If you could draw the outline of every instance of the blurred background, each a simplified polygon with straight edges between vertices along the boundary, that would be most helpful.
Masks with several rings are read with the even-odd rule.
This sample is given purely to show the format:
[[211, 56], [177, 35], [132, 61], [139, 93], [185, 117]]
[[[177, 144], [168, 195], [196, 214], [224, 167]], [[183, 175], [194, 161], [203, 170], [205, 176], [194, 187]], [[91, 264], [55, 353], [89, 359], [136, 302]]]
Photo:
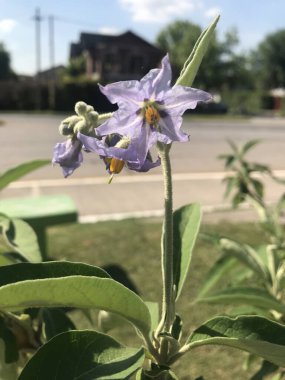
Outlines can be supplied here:
[[[83, 0], [79, 2], [37, 1], [1, 0], [0, 33], [0, 110], [1, 172], [24, 161], [51, 157], [54, 144], [63, 139], [58, 134], [58, 126], [63, 118], [72, 114], [75, 102], [81, 100], [92, 105], [99, 113], [116, 109], [98, 90], [98, 84], [129, 79], [139, 79], [152, 68], [159, 66], [161, 58], [169, 52], [175, 80], [202, 30], [206, 28], [218, 13], [221, 17], [214, 37], [193, 86], [213, 93], [214, 102], [198, 107], [186, 116], [183, 127], [191, 136], [191, 144], [175, 144], [172, 151], [176, 206], [191, 201], [199, 201], [207, 208], [226, 205], [223, 196], [223, 164], [216, 157], [228, 150], [227, 139], [232, 139], [238, 144], [253, 138], [261, 139], [262, 143], [252, 153], [251, 158], [269, 165], [282, 176], [284, 167], [285, 57], [285, 27], [284, 20], [285, 4], [283, 0], [266, 1], [178, 0], [174, 3], [169, 0], [110, 0], [106, 3], [98, 0]], [[68, 180], [63, 180], [60, 168], [47, 167], [31, 174], [1, 193], [1, 197], [46, 194], [61, 192], [69, 193], [75, 200], [81, 216], [106, 217], [119, 213], [159, 214], [161, 210], [161, 177], [159, 168], [146, 175], [134, 175], [126, 170], [114, 179], [112, 186], [105, 186], [107, 179], [103, 165], [93, 155], [85, 155], [85, 164]], [[272, 202], [279, 193], [278, 185], [272, 185], [268, 197]], [[97, 196], [90, 201], [91, 194]]]
[[[204, 213], [204, 231], [225, 235], [257, 246], [266, 239], [264, 232], [253, 220], [259, 219], [246, 204], [232, 212], [230, 200], [225, 199], [224, 162], [216, 157], [231, 152], [228, 139], [240, 146], [251, 140], [261, 140], [248, 154], [248, 160], [271, 166], [273, 176], [259, 176], [265, 186], [265, 201], [276, 204], [285, 187], [271, 178], [285, 179], [285, 0], [92, 0], [70, 1], [0, 0], [0, 173], [24, 162], [41, 159], [52, 159], [54, 145], [65, 140], [57, 131], [62, 119], [74, 113], [74, 104], [81, 99], [100, 112], [116, 110], [99, 91], [98, 85], [122, 80], [139, 79], [151, 69], [160, 65], [161, 58], [168, 52], [171, 60], [174, 81], [202, 31], [210, 24], [217, 14], [221, 15], [216, 31], [193, 86], [213, 93], [213, 102], [199, 106], [185, 115], [182, 128], [190, 135], [190, 143], [174, 143], [171, 150], [175, 208], [191, 202], [201, 202]], [[160, 295], [158, 274], [160, 270], [159, 257], [161, 218], [163, 211], [163, 181], [160, 167], [148, 173], [137, 173], [124, 169], [108, 186], [108, 175], [102, 162], [96, 155], [85, 153], [83, 165], [66, 180], [59, 166], [47, 165], [12, 183], [0, 193], [0, 211], [33, 222], [44, 253], [55, 259], [87, 262], [96, 265], [111, 265], [118, 263], [126, 269], [146, 300], [156, 300]], [[190, 358], [185, 358], [177, 372], [182, 380], [189, 380], [189, 361], [192, 379], [204, 374], [206, 379], [243, 380], [251, 378], [242, 365], [246, 356], [239, 352], [211, 347], [197, 352]], [[188, 319], [190, 302], [196, 295], [203, 278], [221, 252], [199, 240], [195, 253], [191, 271], [179, 308]], [[202, 305], [191, 309], [191, 321], [185, 325], [185, 331], [207, 319], [219, 310]], [[132, 341], [133, 336], [121, 330], [125, 342]], [[224, 314], [226, 310], [222, 306], [219, 312]], [[81, 223], [67, 223], [78, 219]]]

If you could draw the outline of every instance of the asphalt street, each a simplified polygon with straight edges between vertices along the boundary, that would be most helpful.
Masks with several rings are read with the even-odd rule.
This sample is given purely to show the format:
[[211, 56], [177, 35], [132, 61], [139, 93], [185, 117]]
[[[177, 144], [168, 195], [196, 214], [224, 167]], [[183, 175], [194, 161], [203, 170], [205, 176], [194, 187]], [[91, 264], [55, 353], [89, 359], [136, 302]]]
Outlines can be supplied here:
[[[259, 119], [255, 118], [242, 121], [219, 121], [215, 119], [204, 121], [187, 118], [183, 125], [183, 130], [190, 134], [190, 143], [174, 143], [171, 151], [174, 187], [174, 207], [198, 200], [206, 209], [223, 208], [228, 203], [223, 198], [224, 187], [221, 181], [223, 174], [223, 164], [216, 156], [229, 151], [227, 140], [231, 138], [236, 144], [241, 144], [251, 139], [260, 139], [261, 143], [255, 148], [249, 156], [251, 160], [270, 165], [280, 176], [285, 177], [285, 121], [281, 119]], [[107, 176], [101, 161], [94, 154], [85, 154], [84, 163], [70, 178], [63, 179], [60, 167], [51, 165], [33, 172], [0, 193], [0, 198], [46, 194], [68, 194], [74, 199], [80, 214], [86, 221], [90, 217], [102, 219], [118, 215], [160, 215], [163, 205], [162, 198], [163, 186], [160, 168], [144, 174], [125, 170], [113, 180], [111, 185], [107, 184]], [[51, 158], [54, 144], [64, 139], [58, 134], [58, 126], [65, 115], [8, 114], [3, 112], [0, 117], [5, 122], [0, 127], [0, 139], [1, 143], [0, 158], [0, 172], [29, 160]], [[267, 180], [267, 201], [275, 201], [283, 189], [279, 186]]]

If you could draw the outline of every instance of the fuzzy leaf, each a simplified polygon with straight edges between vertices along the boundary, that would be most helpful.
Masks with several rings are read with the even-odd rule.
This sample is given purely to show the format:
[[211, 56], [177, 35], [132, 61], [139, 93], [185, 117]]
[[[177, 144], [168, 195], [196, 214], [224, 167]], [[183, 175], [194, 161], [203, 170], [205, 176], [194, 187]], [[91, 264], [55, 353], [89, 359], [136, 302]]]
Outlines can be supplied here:
[[74, 324], [64, 311], [60, 309], [49, 309], [43, 308], [42, 311], [42, 316], [44, 323], [45, 335], [47, 339], [48, 340], [61, 333], [67, 331], [71, 330], [75, 330], [76, 328]]
[[33, 171], [41, 167], [51, 163], [51, 161], [49, 160], [35, 160], [33, 161], [27, 162], [25, 163], [10, 169], [4, 173], [0, 176], [0, 190], [1, 190], [7, 186], [12, 182]]
[[78, 275], [65, 277], [21, 281], [0, 287], [0, 309], [12, 311], [35, 307], [73, 307], [86, 309], [95, 308], [113, 312], [125, 318], [131, 322], [144, 334], [148, 334], [151, 328], [151, 320], [148, 308], [140, 297], [119, 283], [109, 278], [90, 277]]
[[179, 297], [191, 263], [192, 253], [199, 231], [201, 220], [201, 210], [200, 205], [196, 203], [184, 206], [175, 211], [173, 217], [173, 253], [174, 257], [173, 262], [173, 275], [174, 283], [176, 286], [177, 291], [176, 296], [176, 300]]
[[227, 346], [243, 350], [263, 358], [279, 366], [285, 367], [285, 326], [262, 317], [256, 316], [241, 316], [236, 318], [222, 317], [218, 316], [208, 321], [195, 330], [189, 338], [187, 342], [190, 350], [194, 348], [206, 345], [220, 345]]
[[219, 243], [222, 250], [225, 254], [234, 257], [244, 264], [256, 273], [262, 279], [266, 281], [270, 281], [270, 275], [267, 268], [263, 263], [258, 254], [252, 247], [246, 244], [242, 244], [230, 239], [226, 238], [221, 238]]
[[17, 361], [19, 356], [18, 350], [17, 348], [16, 339], [12, 332], [7, 326], [5, 322], [4, 318], [0, 317], [0, 338], [3, 340], [4, 344], [4, 357], [5, 363], [9, 364]]
[[241, 287], [235, 288], [228, 288], [200, 298], [195, 301], [199, 303], [226, 304], [232, 305], [237, 304], [246, 304], [254, 306], [263, 308], [267, 310], [275, 310], [283, 314], [285, 313], [285, 305], [280, 302], [265, 290], [259, 288]]
[[207, 274], [197, 297], [198, 299], [201, 298], [211, 290], [219, 281], [224, 275], [230, 273], [228, 272], [236, 266], [236, 260], [233, 258], [227, 256], [223, 256], [216, 262], [214, 264], [210, 270]]
[[191, 86], [195, 78], [198, 71], [199, 67], [206, 52], [209, 44], [211, 40], [216, 26], [219, 20], [219, 16], [217, 16], [210, 26], [202, 33], [195, 45], [189, 57], [186, 62], [176, 83], [178, 85], [187, 86]]
[[134, 349], [123, 346], [118, 342], [107, 335], [93, 331], [83, 330], [85, 331], [70, 331], [57, 335], [40, 348], [27, 364], [20, 375], [19, 380], [55, 380], [59, 379], [78, 380], [89, 380], [94, 379], [101, 380], [109, 379], [120, 380], [127, 379], [142, 366], [144, 359], [144, 348]]
[[65, 277], [78, 275], [85, 276], [92, 276], [106, 278], [110, 278], [110, 276], [101, 268], [86, 264], [81, 263], [58, 261], [53, 262], [33, 263], [20, 263], [2, 267], [0, 267], [0, 287], [6, 285], [28, 280], [35, 280], [44, 279]]
[[42, 261], [42, 256], [40, 250], [36, 233], [34, 231], [30, 225], [24, 221], [19, 219], [15, 219], [7, 218], [5, 224], [3, 224], [3, 216], [2, 214], [0, 225], [2, 228], [2, 233], [7, 243], [13, 250], [17, 252], [26, 260], [33, 263], [37, 263]]
[[241, 150], [241, 155], [243, 156], [250, 150], [255, 146], [260, 143], [260, 140], [256, 139], [252, 140], [251, 140], [245, 143]]

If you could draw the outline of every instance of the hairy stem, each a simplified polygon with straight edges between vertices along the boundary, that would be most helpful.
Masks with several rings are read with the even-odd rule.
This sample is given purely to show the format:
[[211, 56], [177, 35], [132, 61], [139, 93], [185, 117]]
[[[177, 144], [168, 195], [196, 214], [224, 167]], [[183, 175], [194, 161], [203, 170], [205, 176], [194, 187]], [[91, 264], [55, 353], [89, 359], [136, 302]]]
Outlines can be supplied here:
[[98, 120], [102, 120], [110, 118], [113, 116], [113, 112], [109, 112], [111, 113], [99, 114], [98, 119]]
[[[172, 184], [171, 167], [169, 153], [171, 146], [170, 144], [167, 145], [158, 143], [158, 149], [161, 162], [164, 179], [164, 220], [162, 236], [162, 277], [163, 285], [162, 308], [162, 319], [159, 327], [165, 332], [170, 332], [171, 327], [174, 319], [175, 313], [173, 286], [173, 213], [172, 190]], [[162, 338], [161, 353], [166, 359], [168, 348], [168, 342]]]

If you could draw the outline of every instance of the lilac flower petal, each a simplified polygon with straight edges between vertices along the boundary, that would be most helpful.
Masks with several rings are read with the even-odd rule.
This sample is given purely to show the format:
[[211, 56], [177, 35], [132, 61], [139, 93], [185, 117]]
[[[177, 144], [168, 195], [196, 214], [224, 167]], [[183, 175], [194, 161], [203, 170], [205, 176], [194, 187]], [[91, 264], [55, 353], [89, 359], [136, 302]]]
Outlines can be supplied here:
[[96, 154], [104, 156], [106, 151], [106, 148], [102, 140], [100, 140], [94, 137], [88, 136], [79, 132], [78, 131], [77, 137], [83, 145], [83, 148], [88, 151], [98, 153]]
[[97, 153], [100, 157], [113, 157], [121, 160], [133, 162], [139, 162], [137, 146], [134, 142], [130, 144], [130, 146], [126, 149], [115, 147], [110, 147], [106, 144], [104, 140], [98, 140], [97, 138], [85, 135], [78, 132], [78, 138], [82, 143], [85, 149], [89, 151]]
[[[189, 141], [189, 138], [187, 134], [180, 130], [181, 125], [183, 120], [181, 116], [177, 116], [171, 117], [170, 115], [166, 115], [160, 119], [159, 124], [161, 128], [161, 135], [163, 136], [167, 136], [170, 141], [176, 141], [185, 142]], [[163, 142], [165, 141], [163, 141], [159, 139], [159, 141]]]
[[150, 161], [152, 160], [146, 159], [141, 167], [135, 164], [129, 163], [127, 165], [130, 170], [132, 170], [140, 172], [146, 172], [153, 168], [154, 168], [160, 165], [161, 163], [161, 161], [159, 157], [155, 162]]
[[79, 167], [83, 161], [83, 156], [81, 150], [83, 145], [77, 140], [72, 140], [70, 139], [64, 142], [56, 144], [54, 148], [54, 152], [53, 156], [52, 163], [58, 164], [62, 167], [63, 171], [64, 177], [71, 175], [75, 169]]
[[205, 102], [211, 100], [212, 98], [210, 94], [204, 91], [189, 87], [179, 86], [181, 85], [176, 85], [170, 90], [165, 93], [164, 100], [164, 107], [167, 113], [171, 115], [182, 115], [186, 109], [194, 109], [199, 101]]
[[135, 110], [139, 108], [139, 104], [141, 101], [141, 86], [140, 82], [135, 80], [129, 81], [122, 81], [111, 84], [105, 86], [99, 85], [100, 91], [109, 99], [112, 104], [117, 103], [120, 108], [125, 108], [129, 110], [135, 109]]
[[166, 55], [162, 60], [162, 65], [161, 69], [153, 69], [146, 75], [141, 79], [141, 84], [144, 91], [148, 99], [149, 98], [153, 98], [157, 100], [161, 100], [159, 94], [160, 94], [170, 89], [171, 78], [172, 76], [171, 68], [168, 55]]
[[113, 147], [107, 148], [106, 153], [109, 157], [114, 157], [125, 161], [131, 163], [138, 165], [138, 168], [142, 166], [146, 158], [149, 147], [149, 142], [153, 140], [148, 136], [152, 133], [149, 128], [142, 128], [141, 132], [132, 138], [130, 144], [127, 149], [117, 148], [119, 147]]
[[141, 129], [143, 121], [142, 115], [134, 113], [127, 113], [119, 111], [116, 111], [113, 116], [113, 117], [109, 119], [98, 127], [96, 128], [96, 132], [99, 136], [103, 136], [114, 133], [117, 133], [122, 135], [131, 137], [138, 133]]
[[152, 134], [153, 144], [150, 144], [151, 147], [153, 145], [158, 141], [165, 144], [169, 144], [174, 140], [172, 139], [163, 133], [157, 132], [158, 131], [153, 131]]

